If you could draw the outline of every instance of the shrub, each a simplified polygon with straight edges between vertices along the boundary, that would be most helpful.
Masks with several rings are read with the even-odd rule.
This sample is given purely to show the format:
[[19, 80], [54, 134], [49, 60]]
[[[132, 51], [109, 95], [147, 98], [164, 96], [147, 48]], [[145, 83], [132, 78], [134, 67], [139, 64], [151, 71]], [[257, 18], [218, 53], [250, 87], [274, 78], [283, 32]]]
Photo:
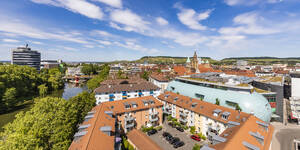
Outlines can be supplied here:
[[167, 118], [168, 121], [171, 121], [172, 120], [172, 116], [170, 115], [168, 115]]
[[188, 126], [184, 125], [183, 128], [185, 130], [189, 129], [188, 128]]
[[195, 133], [195, 126], [191, 126], [190, 129], [190, 133], [193, 134]]
[[193, 150], [200, 150], [202, 146], [203, 145], [196, 144], [193, 146]]
[[162, 126], [158, 126], [157, 128], [156, 126], [156, 130], [160, 131], [162, 128]]

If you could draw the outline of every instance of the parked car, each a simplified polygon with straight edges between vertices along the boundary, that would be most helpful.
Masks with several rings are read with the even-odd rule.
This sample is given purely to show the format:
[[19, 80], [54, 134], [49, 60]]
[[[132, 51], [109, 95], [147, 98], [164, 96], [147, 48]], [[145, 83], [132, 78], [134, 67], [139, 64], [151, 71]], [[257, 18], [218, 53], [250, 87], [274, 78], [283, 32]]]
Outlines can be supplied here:
[[169, 141], [174, 137], [172, 135], [168, 135], [165, 137], [167, 141]]
[[181, 140], [177, 137], [173, 137], [169, 142], [170, 144], [174, 144], [179, 141]]
[[173, 145], [174, 148], [177, 148], [183, 146], [185, 143], [183, 141], [179, 141], [174, 144]]
[[180, 127], [176, 127], [177, 130], [181, 132], [184, 132], [184, 129]]
[[163, 137], [169, 136], [167, 135], [171, 135], [171, 134], [167, 132], [163, 132], [162, 136], [163, 134]]
[[201, 138], [197, 135], [191, 135], [190, 137], [195, 140], [197, 141], [201, 141]]
[[152, 135], [158, 132], [157, 131], [156, 129], [153, 129], [147, 132], [148, 136]]

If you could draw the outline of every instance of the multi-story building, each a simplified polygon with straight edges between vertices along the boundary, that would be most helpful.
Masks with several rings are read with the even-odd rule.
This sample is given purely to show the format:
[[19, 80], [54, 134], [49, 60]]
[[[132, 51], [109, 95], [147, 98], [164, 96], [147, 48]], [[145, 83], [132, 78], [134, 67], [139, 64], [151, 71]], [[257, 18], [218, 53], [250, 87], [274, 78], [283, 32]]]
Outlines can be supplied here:
[[122, 100], [129, 98], [134, 98], [138, 97], [149, 96], [151, 95], [155, 97], [159, 95], [160, 93], [160, 88], [153, 84], [139, 78], [136, 78], [132, 79], [123, 79], [107, 80], [103, 82], [102, 82], [100, 86], [94, 90], [97, 105], [103, 102], [111, 101]]
[[61, 61], [59, 60], [42, 60], [41, 63], [41, 69], [44, 68], [49, 69], [59, 67]]
[[296, 97], [300, 98], [300, 73], [292, 73], [291, 75], [290, 73], [291, 79], [291, 97]]
[[245, 150], [250, 148], [268, 150], [271, 142], [273, 131], [274, 130], [272, 126], [257, 118], [251, 114], [249, 114], [232, 109], [202, 101], [185, 96], [181, 95], [171, 92], [166, 92], [157, 98], [164, 104], [163, 109], [164, 113], [171, 115], [175, 118], [182, 124], [189, 126], [194, 126], [197, 133], [201, 133], [207, 136], [207, 137], [211, 143], [208, 147], [204, 147], [203, 150], [226, 149], [234, 149]]
[[262, 95], [256, 92], [254, 88], [249, 84], [252, 80], [251, 78], [242, 76], [227, 75], [216, 73], [203, 73], [201, 74], [196, 74], [192, 76], [177, 77], [174, 81], [172, 81], [168, 84], [167, 91], [169, 91], [187, 96], [212, 103], [216, 103], [216, 99], [218, 99], [221, 106], [223, 106], [234, 109], [238, 106], [244, 112], [253, 114], [264, 121], [269, 122], [272, 116], [272, 112], [271, 107], [266, 98]]
[[20, 65], [24, 65], [32, 67], [38, 69], [36, 70], [40, 70], [41, 54], [37, 51], [31, 50], [31, 47], [30, 49], [26, 43], [26, 46], [24, 47], [17, 47], [17, 49], [13, 49], [12, 52], [12, 59], [11, 63], [13, 64]]
[[78, 132], [74, 135], [74, 139], [72, 143], [69, 148], [69, 150], [73, 150], [82, 149], [90, 150], [94, 149], [101, 150], [107, 150], [120, 149], [121, 137], [120, 138], [121, 133], [130, 131], [134, 129], [138, 129], [142, 126], [161, 125], [162, 123], [162, 106], [164, 105], [155, 98], [151, 96], [140, 98], [135, 98], [127, 99], [123, 101], [119, 101], [109, 102], [102, 103], [94, 107], [85, 117], [85, 119], [82, 124], [80, 124], [78, 128]]
[[159, 87], [160, 88], [160, 92], [163, 93], [166, 89], [168, 85], [169, 81], [170, 80], [163, 75], [164, 74], [152, 73], [149, 78], [149, 82], [150, 82]]

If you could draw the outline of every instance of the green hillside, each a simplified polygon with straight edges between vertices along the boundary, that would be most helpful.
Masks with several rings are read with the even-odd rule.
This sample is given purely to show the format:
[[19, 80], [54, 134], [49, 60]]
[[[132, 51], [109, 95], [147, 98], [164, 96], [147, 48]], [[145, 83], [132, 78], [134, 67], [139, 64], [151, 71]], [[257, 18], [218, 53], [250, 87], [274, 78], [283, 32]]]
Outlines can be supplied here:
[[[187, 58], [188, 57], [179, 57], [163, 56], [145, 56], [140, 59], [135, 61], [135, 62], [139, 63], [143, 63], [145, 62], [159, 64], [157, 63], [167, 64], [171, 64], [173, 63], [178, 64], [182, 64], [186, 62]], [[201, 57], [201, 59], [206, 61], [207, 59], [210, 63], [214, 63], [218, 61], [212, 59], [209, 57]]]
[[291, 65], [295, 65], [296, 63], [300, 63], [300, 57], [290, 57], [286, 58], [268, 57], [235, 57], [231, 58], [226, 58], [221, 60], [220, 62], [223, 64], [235, 64], [237, 60], [244, 60], [248, 61], [248, 64], [255, 65], [264, 65], [279, 64], [279, 63]]

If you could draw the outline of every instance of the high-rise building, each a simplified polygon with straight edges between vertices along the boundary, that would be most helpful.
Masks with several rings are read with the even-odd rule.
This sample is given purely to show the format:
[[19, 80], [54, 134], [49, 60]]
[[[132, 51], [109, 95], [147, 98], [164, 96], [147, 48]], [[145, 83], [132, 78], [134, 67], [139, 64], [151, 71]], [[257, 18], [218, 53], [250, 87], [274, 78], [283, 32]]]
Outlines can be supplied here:
[[13, 64], [20, 65], [25, 65], [36, 68], [38, 70], [40, 70], [41, 54], [37, 51], [30, 50], [32, 49], [28, 47], [28, 45], [27, 43], [25, 47], [17, 47], [17, 49], [13, 49], [12, 52], [12, 59], [11, 63]]

